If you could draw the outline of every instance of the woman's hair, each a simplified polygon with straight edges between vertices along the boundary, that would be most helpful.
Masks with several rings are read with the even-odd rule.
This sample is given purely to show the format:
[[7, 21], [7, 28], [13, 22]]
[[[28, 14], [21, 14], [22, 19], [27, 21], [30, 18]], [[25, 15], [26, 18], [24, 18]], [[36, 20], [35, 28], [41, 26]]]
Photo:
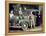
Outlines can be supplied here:
[[32, 12], [33, 15], [35, 15], [35, 12]]

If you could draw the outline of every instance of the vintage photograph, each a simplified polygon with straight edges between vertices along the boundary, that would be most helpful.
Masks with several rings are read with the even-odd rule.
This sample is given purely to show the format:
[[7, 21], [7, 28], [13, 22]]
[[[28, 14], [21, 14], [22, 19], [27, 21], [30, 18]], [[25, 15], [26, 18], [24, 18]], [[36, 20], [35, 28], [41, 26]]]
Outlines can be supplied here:
[[30, 4], [20, 4], [10, 3], [9, 6], [9, 32], [18, 32], [22, 31], [29, 32], [27, 31], [33, 32], [37, 32], [42, 31], [42, 27], [43, 19], [43, 6], [38, 5], [40, 4], [36, 5], [38, 4], [32, 4], [34, 5]]

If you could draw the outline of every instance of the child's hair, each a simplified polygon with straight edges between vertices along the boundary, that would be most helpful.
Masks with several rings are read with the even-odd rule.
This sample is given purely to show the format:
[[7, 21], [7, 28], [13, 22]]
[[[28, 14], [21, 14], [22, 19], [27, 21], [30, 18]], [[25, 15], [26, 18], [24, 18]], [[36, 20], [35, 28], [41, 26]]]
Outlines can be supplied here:
[[31, 16], [29, 16], [29, 19], [31, 19]]

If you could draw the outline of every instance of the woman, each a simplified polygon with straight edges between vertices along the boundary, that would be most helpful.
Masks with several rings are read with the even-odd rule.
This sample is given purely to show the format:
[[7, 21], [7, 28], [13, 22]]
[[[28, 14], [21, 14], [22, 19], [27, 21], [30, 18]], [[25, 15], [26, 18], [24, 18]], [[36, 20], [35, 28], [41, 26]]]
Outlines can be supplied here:
[[10, 15], [10, 20], [11, 26], [14, 26], [15, 18], [14, 13], [13, 15], [13, 10], [11, 10]]

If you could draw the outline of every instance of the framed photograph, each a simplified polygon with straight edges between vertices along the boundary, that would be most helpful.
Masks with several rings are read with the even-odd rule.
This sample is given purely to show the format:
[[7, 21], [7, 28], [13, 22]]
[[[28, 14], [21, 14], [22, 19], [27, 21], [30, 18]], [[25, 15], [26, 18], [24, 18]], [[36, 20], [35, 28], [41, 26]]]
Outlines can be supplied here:
[[45, 18], [44, 20], [45, 16], [45, 3], [41, 2], [26, 2], [20, 1], [22, 2], [18, 1], [6, 1], [5, 5], [6, 5], [5, 9], [6, 7], [5, 12], [6, 10], [5, 15], [5, 22], [6, 34], [7, 35], [11, 34], [11, 35], [15, 34], [14, 35], [27, 34], [31, 34], [44, 33], [45, 32], [44, 28], [45, 29], [44, 25], [45, 27]]

